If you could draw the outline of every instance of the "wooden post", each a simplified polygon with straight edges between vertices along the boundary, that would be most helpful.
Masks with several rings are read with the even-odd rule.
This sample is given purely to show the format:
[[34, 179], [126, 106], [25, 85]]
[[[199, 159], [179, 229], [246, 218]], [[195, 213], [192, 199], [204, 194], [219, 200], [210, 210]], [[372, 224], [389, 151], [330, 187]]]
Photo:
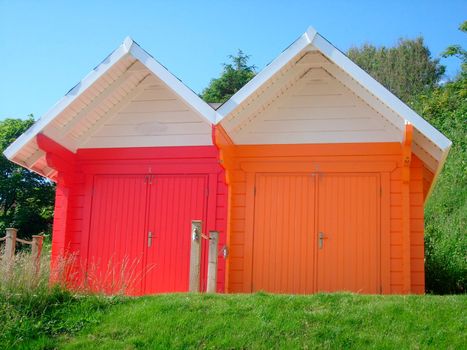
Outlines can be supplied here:
[[39, 235], [33, 235], [32, 237], [31, 256], [32, 260], [33, 258], [33, 263], [35, 267], [35, 271], [37, 277], [38, 276], [40, 269], [40, 258], [42, 249], [43, 241], [43, 236]]
[[190, 268], [189, 292], [199, 292], [200, 282], [200, 265], [201, 249], [201, 245], [202, 221], [198, 220], [193, 220], [191, 226], [191, 234], [192, 232], [191, 241]]
[[215, 293], [217, 284], [217, 276], [218, 254], [218, 239], [219, 233], [216, 231], [210, 231], [209, 238], [208, 264], [207, 281], [207, 293]]
[[6, 228], [6, 235], [5, 246], [4, 257], [6, 262], [10, 263], [13, 259], [15, 255], [16, 240], [17, 234], [17, 229], [13, 228]]
[[406, 122], [405, 128], [404, 139], [402, 145], [402, 184], [401, 188], [402, 206], [402, 251], [403, 255], [402, 257], [403, 287], [402, 292], [408, 295], [411, 291], [411, 245], [410, 214], [410, 169], [412, 152], [413, 126]]

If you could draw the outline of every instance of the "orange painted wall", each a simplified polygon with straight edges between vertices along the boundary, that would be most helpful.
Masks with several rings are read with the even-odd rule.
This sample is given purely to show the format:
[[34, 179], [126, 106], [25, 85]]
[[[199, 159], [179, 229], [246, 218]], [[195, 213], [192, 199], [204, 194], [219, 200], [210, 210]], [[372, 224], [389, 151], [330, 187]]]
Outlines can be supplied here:
[[[252, 168], [270, 165], [271, 169], [289, 166], [290, 172], [311, 171], [317, 166], [322, 168], [345, 167], [355, 170], [381, 168], [381, 182], [384, 189], [381, 200], [381, 220], [382, 264], [381, 268], [382, 292], [386, 294], [403, 292], [402, 239], [402, 206], [401, 185], [402, 151], [400, 143], [346, 144], [234, 146], [220, 129], [217, 133], [217, 142], [221, 150], [220, 157], [225, 170], [229, 187], [229, 221], [228, 233], [229, 257], [227, 261], [227, 284], [228, 292], [251, 292], [251, 265], [252, 245], [248, 238], [251, 234], [254, 208], [254, 179]], [[411, 164], [410, 197], [411, 282], [410, 293], [424, 293], [424, 236], [423, 205], [427, 187], [430, 181], [423, 163], [413, 155]]]

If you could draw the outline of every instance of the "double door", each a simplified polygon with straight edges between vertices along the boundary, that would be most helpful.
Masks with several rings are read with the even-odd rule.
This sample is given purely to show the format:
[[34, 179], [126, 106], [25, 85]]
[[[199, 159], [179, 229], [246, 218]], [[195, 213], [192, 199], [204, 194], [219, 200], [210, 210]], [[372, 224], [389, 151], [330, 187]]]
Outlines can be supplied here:
[[121, 290], [128, 294], [148, 294], [170, 292], [182, 292], [188, 290], [191, 229], [191, 220], [202, 220], [206, 223], [207, 193], [207, 176], [201, 175], [95, 175], [94, 180], [86, 271], [91, 287], [111, 293]]
[[256, 174], [254, 226], [253, 238], [252, 283], [253, 292], [262, 290], [277, 293], [304, 293], [346, 291], [366, 293], [380, 293], [380, 226], [379, 222], [380, 202], [380, 180], [378, 174], [347, 174], [343, 173], [327, 174], [280, 174]]

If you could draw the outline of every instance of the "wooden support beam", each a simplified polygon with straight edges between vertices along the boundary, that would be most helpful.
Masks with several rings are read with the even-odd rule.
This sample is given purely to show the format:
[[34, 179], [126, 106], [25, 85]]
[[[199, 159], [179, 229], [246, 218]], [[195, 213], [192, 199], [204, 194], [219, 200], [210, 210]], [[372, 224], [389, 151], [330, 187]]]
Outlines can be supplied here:
[[25, 161], [26, 165], [28, 168], [32, 168], [44, 155], [44, 152], [40, 149], [35, 152]]
[[40, 132], [36, 137], [36, 141], [40, 149], [44, 152], [54, 154], [66, 161], [74, 161], [76, 155], [72, 152], [61, 145], [44, 134]]
[[211, 231], [209, 235], [209, 243], [208, 262], [207, 283], [207, 287], [206, 291], [209, 293], [215, 293], [217, 289], [217, 279], [218, 257], [218, 241], [219, 233], [216, 231]]
[[202, 221], [198, 220], [193, 220], [191, 226], [191, 242], [190, 265], [189, 290], [189, 292], [200, 292], [200, 265], [202, 238]]
[[411, 254], [410, 209], [410, 169], [412, 153], [413, 127], [410, 123], [405, 124], [404, 138], [402, 144], [402, 189], [401, 187], [402, 195], [402, 228], [403, 272], [403, 293], [408, 294], [411, 292]]

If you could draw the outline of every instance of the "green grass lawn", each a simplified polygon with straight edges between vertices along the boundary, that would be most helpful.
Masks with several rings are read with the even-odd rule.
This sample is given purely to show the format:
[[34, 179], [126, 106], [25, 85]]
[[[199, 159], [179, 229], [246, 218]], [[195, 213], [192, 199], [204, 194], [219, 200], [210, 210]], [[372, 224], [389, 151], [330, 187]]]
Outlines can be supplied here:
[[[259, 293], [251, 295], [201, 295], [179, 294], [133, 298], [69, 297], [62, 308], [57, 303], [28, 326], [38, 331], [19, 341], [12, 339], [7, 344], [20, 348], [108, 349], [162, 349], [169, 348], [184, 349], [191, 348], [226, 349], [313, 348], [334, 349], [342, 348], [413, 349], [425, 348], [442, 349], [467, 349], [466, 314], [467, 296], [365, 296], [349, 294], [322, 294], [306, 296], [272, 295]], [[49, 327], [45, 333], [43, 327]]]

